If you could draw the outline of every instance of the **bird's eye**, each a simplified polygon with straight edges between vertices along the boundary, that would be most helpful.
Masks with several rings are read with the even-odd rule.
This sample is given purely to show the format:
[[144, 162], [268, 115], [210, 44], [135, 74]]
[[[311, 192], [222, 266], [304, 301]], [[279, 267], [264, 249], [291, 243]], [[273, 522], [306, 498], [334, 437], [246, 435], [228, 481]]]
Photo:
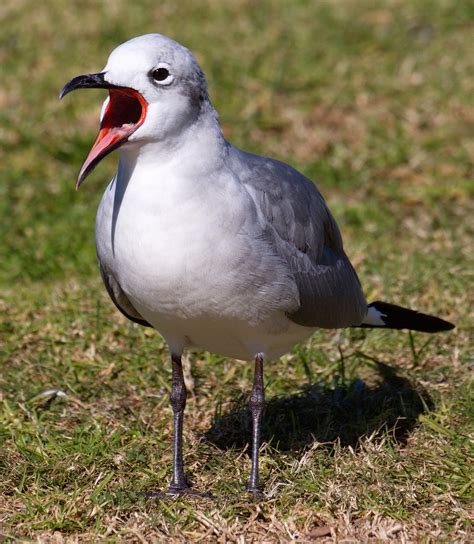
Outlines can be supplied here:
[[169, 71], [165, 68], [159, 68], [155, 70], [154, 69], [153, 75], [154, 79], [158, 81], [164, 81], [169, 75]]
[[160, 65], [152, 71], [151, 75], [154, 80], [161, 85], [168, 85], [173, 81], [174, 77], [171, 75], [168, 66]]

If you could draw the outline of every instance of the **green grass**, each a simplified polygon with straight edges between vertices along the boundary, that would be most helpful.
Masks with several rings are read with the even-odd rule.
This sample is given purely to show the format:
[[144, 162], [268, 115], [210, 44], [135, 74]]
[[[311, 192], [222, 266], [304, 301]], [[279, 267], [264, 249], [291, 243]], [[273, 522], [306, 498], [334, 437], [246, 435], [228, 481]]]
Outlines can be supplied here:
[[[474, 238], [472, 105], [474, 69], [472, 50], [474, 11], [472, 2], [405, 0], [293, 2], [202, 1], [80, 2], [8, 2], [2, 5], [0, 120], [0, 368], [0, 539], [45, 542], [61, 538], [65, 541], [270, 541], [317, 538], [318, 530], [329, 538], [469, 541], [472, 518], [473, 431], [472, 364]], [[112, 48], [129, 37], [153, 31], [164, 33], [192, 48], [208, 75], [210, 92], [228, 138], [238, 146], [286, 160], [317, 181], [341, 226], [347, 249], [370, 299], [381, 298], [440, 315], [457, 323], [456, 331], [431, 337], [392, 331], [323, 331], [265, 370], [267, 405], [261, 468], [268, 499], [256, 504], [243, 492], [250, 467], [248, 452], [249, 420], [243, 404], [251, 386], [252, 365], [194, 352], [186, 360], [189, 395], [185, 421], [186, 463], [195, 487], [215, 493], [217, 500], [146, 500], [140, 492], [166, 488], [169, 479], [171, 414], [168, 404], [170, 365], [166, 346], [157, 334], [129, 323], [116, 312], [101, 285], [95, 259], [94, 216], [103, 188], [116, 167], [116, 156], [106, 160], [76, 194], [74, 180], [95, 135], [102, 94], [90, 90], [59, 103], [57, 96], [62, 85], [75, 75], [100, 70]], [[66, 396], [42, 395], [50, 389], [64, 391]]]

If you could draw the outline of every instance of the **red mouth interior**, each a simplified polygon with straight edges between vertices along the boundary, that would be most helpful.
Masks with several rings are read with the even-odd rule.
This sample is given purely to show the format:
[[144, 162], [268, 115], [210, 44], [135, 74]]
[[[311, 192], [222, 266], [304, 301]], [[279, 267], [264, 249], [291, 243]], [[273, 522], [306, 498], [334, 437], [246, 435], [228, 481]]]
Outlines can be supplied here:
[[135, 91], [127, 89], [120, 90], [110, 89], [109, 92], [110, 99], [105, 112], [101, 125], [101, 130], [106, 129], [110, 130], [116, 128], [121, 128], [123, 125], [139, 123], [146, 110], [146, 104], [141, 96]]
[[86, 177], [100, 161], [103, 158], [122, 144], [142, 125], [145, 119], [147, 110], [147, 102], [137, 91], [127, 88], [115, 88], [109, 90], [109, 101], [106, 107], [97, 138], [86, 159], [81, 169], [76, 185], [77, 188]]

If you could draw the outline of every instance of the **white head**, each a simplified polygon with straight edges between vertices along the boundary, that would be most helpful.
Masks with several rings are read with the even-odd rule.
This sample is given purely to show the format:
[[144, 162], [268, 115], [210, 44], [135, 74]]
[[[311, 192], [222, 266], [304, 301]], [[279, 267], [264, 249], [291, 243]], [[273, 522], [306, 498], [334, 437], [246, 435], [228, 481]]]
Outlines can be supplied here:
[[77, 77], [66, 84], [61, 93], [61, 97], [77, 88], [105, 88], [109, 90], [109, 95], [102, 109], [99, 134], [82, 168], [77, 181], [77, 187], [106, 154], [121, 146], [141, 145], [149, 142], [166, 140], [179, 136], [182, 132], [195, 123], [204, 112], [213, 111], [209, 101], [205, 76], [190, 51], [176, 42], [159, 34], [149, 34], [129, 40], [113, 50], [102, 72]]

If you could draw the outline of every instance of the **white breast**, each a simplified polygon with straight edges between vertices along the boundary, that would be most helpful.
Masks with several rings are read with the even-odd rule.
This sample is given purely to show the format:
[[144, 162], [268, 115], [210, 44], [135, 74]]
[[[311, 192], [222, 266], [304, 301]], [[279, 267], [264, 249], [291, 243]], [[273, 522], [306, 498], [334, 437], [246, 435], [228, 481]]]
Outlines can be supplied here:
[[194, 345], [220, 354], [242, 358], [250, 358], [258, 351], [284, 353], [300, 337], [308, 335], [308, 329], [295, 326], [285, 317], [285, 312], [295, 308], [299, 296], [286, 265], [271, 250], [258, 231], [263, 228], [258, 222], [253, 202], [237, 180], [230, 173], [220, 172], [219, 179], [208, 179], [206, 183], [199, 183], [190, 176], [177, 175], [176, 170], [157, 169], [152, 173], [135, 168], [131, 174], [122, 164], [117, 177], [107, 188], [98, 211], [96, 237], [99, 258], [113, 274], [137, 310], [164, 335], [171, 348], [178, 350], [188, 345]]

